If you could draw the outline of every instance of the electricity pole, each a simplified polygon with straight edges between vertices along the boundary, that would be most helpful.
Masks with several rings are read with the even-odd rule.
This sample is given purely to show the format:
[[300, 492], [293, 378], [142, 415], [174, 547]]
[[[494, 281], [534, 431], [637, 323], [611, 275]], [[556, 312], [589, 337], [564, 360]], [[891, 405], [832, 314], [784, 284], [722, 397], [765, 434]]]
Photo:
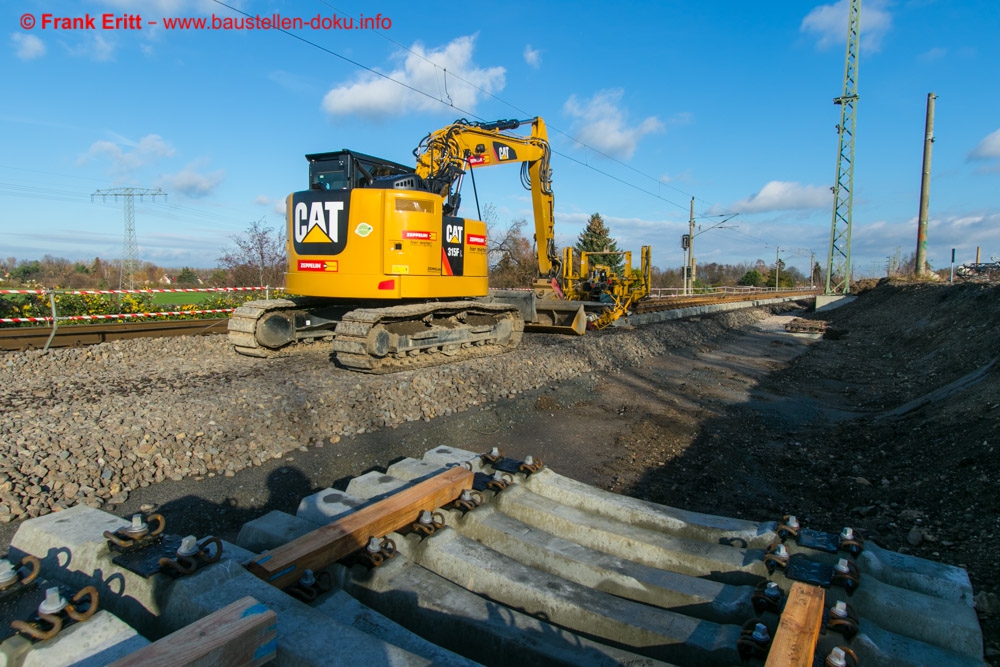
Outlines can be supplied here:
[[694, 283], [695, 279], [694, 270], [694, 197], [691, 197], [691, 213], [688, 219], [687, 253], [684, 264], [684, 296], [694, 293]]
[[826, 281], [826, 294], [849, 294], [851, 273], [851, 240], [856, 116], [859, 55], [860, 19], [861, 0], [851, 0], [849, 10], [848, 35], [845, 59], [843, 94], [833, 102], [841, 107], [841, 119], [837, 128], [839, 139], [836, 179], [833, 188], [834, 201]]
[[934, 123], [934, 114], [936, 95], [932, 92], [928, 94], [925, 127], [925, 133], [918, 221], [918, 232], [915, 265], [915, 272], [918, 277], [926, 275], [926, 256], [928, 217], [929, 196], [931, 169], [932, 146], [934, 141], [933, 127]]
[[156, 197], [161, 196], [166, 197], [166, 193], [158, 188], [154, 190], [150, 189], [127, 187], [120, 187], [106, 190], [98, 190], [92, 194], [92, 201], [95, 196], [100, 196], [105, 201], [108, 196], [116, 199], [121, 198], [124, 202], [124, 213], [125, 221], [119, 289], [134, 289], [134, 275], [138, 270], [138, 251], [135, 231], [134, 198], [137, 194], [142, 202], [144, 196]]
[[780, 247], [776, 247], [776, 253], [775, 276], [775, 289], [777, 292], [779, 284], [780, 266], [780, 260], [779, 255], [780, 251]]

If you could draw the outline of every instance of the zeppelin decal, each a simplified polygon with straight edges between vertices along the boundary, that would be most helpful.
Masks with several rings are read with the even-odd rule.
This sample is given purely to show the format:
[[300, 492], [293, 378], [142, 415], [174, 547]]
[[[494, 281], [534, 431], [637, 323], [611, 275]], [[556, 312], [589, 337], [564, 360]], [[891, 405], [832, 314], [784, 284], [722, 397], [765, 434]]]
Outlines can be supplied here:
[[298, 260], [297, 267], [299, 271], [338, 272], [338, 261], [332, 261], [304, 260]]
[[402, 235], [403, 239], [410, 240], [422, 240], [427, 241], [432, 240], [436, 240], [436, 233], [425, 231], [403, 230]]

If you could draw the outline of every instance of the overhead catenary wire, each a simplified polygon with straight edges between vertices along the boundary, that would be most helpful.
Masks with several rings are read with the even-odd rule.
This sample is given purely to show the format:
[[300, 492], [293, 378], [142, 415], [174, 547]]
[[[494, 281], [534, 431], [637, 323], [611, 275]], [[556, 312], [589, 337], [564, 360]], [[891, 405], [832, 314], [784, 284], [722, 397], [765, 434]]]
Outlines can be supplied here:
[[[567, 138], [578, 145], [599, 155], [633, 172], [653, 181], [658, 185], [674, 190], [689, 197], [694, 195], [674, 186], [670, 185], [662, 180], [638, 169], [601, 150], [589, 145], [572, 135], [547, 122], [547, 128]], [[458, 80], [527, 117], [533, 114], [470, 81], [452, 72], [451, 77]], [[393, 39], [383, 31], [373, 29], [373, 33], [420, 59], [443, 71], [447, 77], [447, 69], [436, 63], [420, 53]], [[612, 177], [616, 180], [686, 211], [688, 206], [679, 204], [633, 184], [618, 178]], [[603, 175], [610, 177], [607, 173], [583, 161], [572, 158], [554, 149], [552, 152]], [[324, 0], [319, 0], [320, 3], [345, 14], [349, 13]], [[696, 200], [711, 206], [715, 204], [694, 196]], [[733, 212], [726, 212], [722, 215], [728, 215]], [[484, 120], [478, 116], [475, 116], [478, 120]]]
[[[455, 105], [447, 88], [447, 76], [452, 77], [526, 116], [532, 114], [453, 72], [449, 72], [438, 64], [393, 39], [379, 30], [372, 31], [404, 50], [440, 69], [444, 78], [446, 99], [436, 96], [321, 45], [311, 40], [284, 29], [276, 28], [276, 30], [373, 75], [390, 81], [414, 93], [432, 100], [478, 120], [486, 120], [472, 111]], [[199, 209], [168, 203], [143, 206], [144, 213], [172, 220], [195, 218], [208, 222], [226, 223], [235, 222], [233, 218]], [[71, 202], [86, 200], [88, 195], [81, 193], [5, 183], [0, 183], [0, 194], [12, 196]], [[560, 151], [551, 151], [568, 161], [591, 170], [611, 180], [683, 210], [688, 208], [632, 181], [622, 178], [582, 160]], [[661, 186], [671, 189], [683, 194], [687, 193], [604, 152], [587, 144], [555, 126], [549, 125], [550, 129], [578, 145]], [[212, 0], [217, 4], [245, 17], [252, 18], [250, 14], [221, 0]], [[699, 217], [720, 217], [727, 214], [712, 214], [702, 213]], [[324, 4], [340, 12], [333, 4], [320, 0]], [[706, 204], [711, 203], [696, 197], [694, 198]]]
[[[388, 80], [424, 97], [433, 100], [480, 121], [486, 121], [484, 117], [455, 105], [447, 91], [447, 76], [458, 80], [527, 117], [532, 114], [453, 72], [449, 74], [445, 68], [393, 39], [379, 30], [371, 31], [383, 38], [442, 71], [445, 83], [445, 93], [448, 97], [447, 101], [382, 72], [374, 69], [305, 38], [279, 27], [277, 31], [345, 61], [381, 78]], [[636, 173], [657, 183], [688, 196], [693, 196], [680, 189], [665, 183], [660, 179], [652, 176], [598, 149], [593, 147], [552, 125], [547, 126], [555, 132], [566, 137], [577, 144]], [[584, 161], [571, 157], [559, 151], [553, 150], [555, 154], [650, 196], [686, 211], [687, 207], [664, 197], [656, 193], [597, 168]], [[250, 14], [219, 0], [212, 1], [248, 18], [253, 18]], [[321, 3], [337, 11], [350, 15], [329, 2], [320, 0]], [[694, 197], [699, 201], [711, 206], [713, 203]]]
[[[214, 223], [221, 226], [242, 225], [246, 221], [235, 216], [215, 213], [201, 209], [176, 204], [145, 201], [147, 202], [136, 202], [136, 210], [148, 216], [177, 221], [186, 221], [196, 223]], [[0, 183], [0, 195], [20, 198], [39, 199], [50, 202], [54, 201], [72, 203], [91, 202], [91, 195], [80, 192], [1, 182]], [[93, 205], [111, 209], [121, 209], [120, 204], [97, 199], [92, 201]]]

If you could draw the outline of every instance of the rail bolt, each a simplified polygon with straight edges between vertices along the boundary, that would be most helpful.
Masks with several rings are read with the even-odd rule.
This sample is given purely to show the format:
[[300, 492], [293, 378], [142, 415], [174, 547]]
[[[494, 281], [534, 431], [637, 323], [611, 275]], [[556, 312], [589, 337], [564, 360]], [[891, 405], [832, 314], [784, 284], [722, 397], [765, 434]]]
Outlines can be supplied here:
[[199, 553], [200, 549], [197, 543], [197, 539], [195, 535], [190, 535], [183, 538], [176, 552], [178, 557], [193, 557]]
[[857, 656], [854, 651], [847, 647], [834, 647], [827, 656], [824, 663], [825, 667], [847, 667], [851, 666], [856, 667], [860, 664]]
[[5, 588], [17, 581], [18, 575], [16, 570], [7, 559], [0, 559], [0, 589]]
[[136, 538], [140, 538], [146, 535], [149, 531], [149, 527], [141, 513], [137, 513], [132, 516], [130, 526], [125, 528], [125, 532], [130, 536]]
[[56, 614], [63, 610], [68, 604], [65, 598], [63, 598], [58, 587], [51, 587], [46, 590], [46, 598], [39, 604], [38, 611], [39, 614]]
[[764, 590], [764, 595], [768, 598], [772, 600], [776, 600], [781, 598], [781, 591], [777, 583], [772, 581], [767, 583]]
[[864, 541], [862, 536], [858, 534], [850, 527], [845, 527], [840, 534], [840, 539], [839, 548], [848, 552], [856, 559], [863, 549]]
[[800, 528], [800, 524], [795, 515], [788, 515], [783, 518], [783, 522], [778, 525], [777, 530], [777, 534], [782, 541], [790, 537], [797, 537]]

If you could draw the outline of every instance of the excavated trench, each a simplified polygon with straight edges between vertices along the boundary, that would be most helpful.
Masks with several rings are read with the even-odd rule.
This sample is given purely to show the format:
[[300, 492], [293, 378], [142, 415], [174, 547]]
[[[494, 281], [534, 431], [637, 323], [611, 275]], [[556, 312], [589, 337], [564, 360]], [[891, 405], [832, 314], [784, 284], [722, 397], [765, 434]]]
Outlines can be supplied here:
[[[997, 642], [990, 607], [997, 591], [986, 551], [991, 539], [987, 496], [960, 499], [953, 524], [939, 507], [956, 499], [956, 481], [899, 431], [921, 432], [932, 448], [984, 401], [986, 418], [964, 426], [971, 440], [992, 425], [993, 376], [986, 366], [997, 353], [966, 347], [960, 364], [937, 339], [941, 365], [911, 362], [909, 357], [930, 352], [872, 326], [860, 306], [897, 289], [882, 287], [830, 319], [850, 332], [842, 342], [781, 333], [779, 317], [675, 346], [654, 339], [655, 354], [634, 353], [632, 331], [599, 340], [603, 356], [632, 362], [610, 364], [576, 344], [589, 369], [532, 389], [513, 387], [481, 405], [424, 421], [407, 421], [288, 453], [283, 460], [195, 483], [187, 479], [136, 489], [114, 512], [124, 517], [144, 505], [166, 515], [171, 532], [221, 535], [227, 542], [224, 560], [246, 561], [443, 467], [498, 446], [515, 459], [531, 455], [551, 468], [517, 480], [474, 512], [446, 511], [439, 535], [394, 535], [400, 554], [375, 570], [345, 562], [331, 570], [338, 586], [305, 605], [226, 562], [172, 583], [146, 583], [108, 563], [99, 533], [124, 521], [82, 506], [22, 523], [12, 551], [33, 552], [72, 583], [104, 582], [108, 607], [151, 640], [249, 593], [278, 613], [277, 664], [356, 664], [359, 659], [398, 664], [505, 664], [515, 660], [535, 664], [736, 664], [741, 625], [750, 618], [762, 621], [773, 635], [778, 616], [753, 608], [754, 585], [773, 579], [787, 595], [791, 583], [781, 570], [769, 574], [762, 559], [783, 514], [795, 513], [806, 526], [835, 534], [849, 524], [869, 537], [857, 561], [862, 584], [851, 596], [837, 584], [827, 591], [827, 608], [839, 600], [851, 604], [859, 615], [858, 634], [849, 642], [828, 631], [820, 637], [821, 653], [838, 644], [850, 646], [870, 664], [983, 664], [983, 628], [988, 659]], [[995, 471], [979, 460], [959, 466], [967, 485], [996, 485]], [[825, 554], [785, 541], [793, 555], [831, 566], [846, 554]], [[518, 363], [528, 367], [553, 352], [551, 339], [541, 338]], [[916, 470], [901, 466], [897, 453], [905, 447]], [[890, 371], [887, 355], [907, 364]], [[336, 630], [315, 633], [319, 623]]]

